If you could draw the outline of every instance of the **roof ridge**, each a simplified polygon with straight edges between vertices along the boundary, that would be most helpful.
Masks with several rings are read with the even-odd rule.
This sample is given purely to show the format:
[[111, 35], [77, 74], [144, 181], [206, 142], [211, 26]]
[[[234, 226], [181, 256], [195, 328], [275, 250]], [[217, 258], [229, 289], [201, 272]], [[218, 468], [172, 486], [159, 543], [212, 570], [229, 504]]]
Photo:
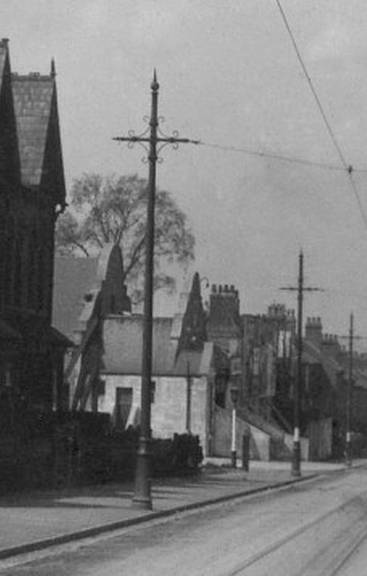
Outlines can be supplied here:
[[18, 81], [16, 80], [25, 81], [23, 80], [39, 81], [47, 81], [53, 82], [55, 77], [51, 74], [42, 74], [39, 72], [30, 72], [27, 74], [20, 74], [16, 72], [12, 72], [11, 75], [12, 80]]

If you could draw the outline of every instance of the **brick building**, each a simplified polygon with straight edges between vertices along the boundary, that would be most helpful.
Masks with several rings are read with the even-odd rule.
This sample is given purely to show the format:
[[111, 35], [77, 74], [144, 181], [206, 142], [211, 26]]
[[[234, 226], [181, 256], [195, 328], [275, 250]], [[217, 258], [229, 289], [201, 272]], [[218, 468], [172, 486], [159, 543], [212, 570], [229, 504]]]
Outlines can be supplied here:
[[49, 410], [61, 403], [63, 374], [63, 356], [65, 348], [70, 342], [51, 326], [54, 255], [54, 233], [56, 218], [65, 206], [65, 188], [58, 113], [54, 62], [49, 75], [42, 75], [34, 73], [24, 76], [11, 73], [8, 43], [4, 38], [0, 43], [0, 338], [1, 342], [0, 361], [0, 388], [2, 400], [1, 404], [5, 409], [10, 399], [15, 406], [18, 401], [30, 409]]

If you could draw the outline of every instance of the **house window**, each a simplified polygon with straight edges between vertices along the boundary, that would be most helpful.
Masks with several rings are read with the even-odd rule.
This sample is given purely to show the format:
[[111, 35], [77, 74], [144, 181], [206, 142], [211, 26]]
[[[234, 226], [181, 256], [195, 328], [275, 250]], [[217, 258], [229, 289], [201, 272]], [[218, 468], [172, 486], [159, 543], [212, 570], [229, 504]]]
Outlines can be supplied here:
[[101, 379], [98, 379], [97, 384], [97, 396], [104, 396], [105, 394], [105, 389], [106, 385], [105, 384], [105, 380]]
[[152, 405], [155, 401], [156, 387], [156, 383], [155, 381], [151, 381], [151, 389], [150, 387], [151, 395], [151, 403]]
[[116, 388], [115, 405], [115, 426], [121, 429], [125, 429], [128, 421], [132, 405], [133, 392], [132, 388], [124, 388], [119, 387]]
[[215, 402], [219, 407], [224, 408], [226, 407], [226, 392], [227, 388], [228, 376], [226, 373], [218, 373], [215, 378]]

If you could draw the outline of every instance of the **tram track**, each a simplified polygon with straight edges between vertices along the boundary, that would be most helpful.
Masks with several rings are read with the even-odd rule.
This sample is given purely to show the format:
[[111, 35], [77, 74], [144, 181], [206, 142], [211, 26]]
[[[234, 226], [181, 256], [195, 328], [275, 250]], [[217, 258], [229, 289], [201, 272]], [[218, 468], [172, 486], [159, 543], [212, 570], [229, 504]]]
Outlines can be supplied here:
[[281, 574], [285, 576], [339, 576], [343, 568], [350, 560], [356, 550], [367, 538], [367, 501], [359, 495], [297, 528], [272, 542], [240, 562], [223, 576], [268, 576], [268, 574]]

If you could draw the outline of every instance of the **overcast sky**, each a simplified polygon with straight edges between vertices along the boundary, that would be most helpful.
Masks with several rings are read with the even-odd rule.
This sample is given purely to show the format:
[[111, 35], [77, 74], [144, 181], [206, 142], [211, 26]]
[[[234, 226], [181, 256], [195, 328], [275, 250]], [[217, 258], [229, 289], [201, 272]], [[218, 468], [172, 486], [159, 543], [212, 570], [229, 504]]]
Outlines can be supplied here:
[[[157, 68], [160, 87], [159, 113], [166, 118], [162, 129], [212, 144], [239, 147], [297, 157], [338, 166], [340, 162], [298, 62], [275, 0], [63, 0], [10, 0], [0, 4], [1, 37], [9, 37], [12, 70], [21, 73], [33, 71], [48, 72], [50, 59], [55, 56], [65, 170], [67, 182], [87, 171], [147, 174], [147, 166], [141, 162], [142, 151], [118, 145], [110, 139], [133, 129], [139, 132], [146, 128], [142, 117], [150, 112], [150, 85], [153, 68]], [[183, 145], [178, 151], [164, 150], [164, 162], [158, 166], [158, 185], [171, 191], [181, 208], [187, 213], [197, 241], [195, 267], [209, 282], [234, 284], [240, 291], [242, 312], [263, 312], [275, 299], [296, 307], [295, 296], [279, 292], [279, 286], [297, 283], [299, 248], [304, 248], [306, 284], [325, 288], [325, 293], [305, 296], [305, 316], [322, 316], [325, 333], [347, 333], [350, 311], [355, 313], [356, 332], [367, 336], [367, 232], [346, 173], [273, 160], [202, 146]], [[363, 0], [281, 0], [309, 72], [347, 162], [357, 168], [367, 168], [367, 3]], [[367, 213], [367, 173], [354, 173], [362, 204]]]

